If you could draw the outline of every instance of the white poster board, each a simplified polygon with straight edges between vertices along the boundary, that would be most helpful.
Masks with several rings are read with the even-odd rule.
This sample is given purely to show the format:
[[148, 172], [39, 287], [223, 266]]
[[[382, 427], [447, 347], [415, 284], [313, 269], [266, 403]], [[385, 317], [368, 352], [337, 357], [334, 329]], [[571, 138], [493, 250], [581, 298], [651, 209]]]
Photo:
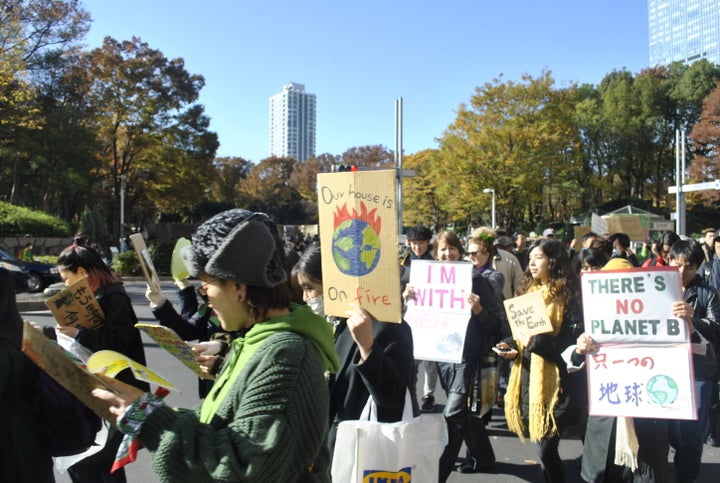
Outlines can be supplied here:
[[472, 289], [472, 264], [465, 262], [445, 262], [417, 259], [412, 262], [409, 284], [415, 291], [415, 298], [408, 301], [404, 318], [411, 327], [413, 332], [414, 356], [416, 360], [422, 360], [457, 363], [461, 362], [467, 327], [470, 317], [470, 306], [466, 300]]
[[586, 330], [601, 347], [586, 358], [590, 415], [678, 419], [696, 419], [696, 412], [691, 348], [686, 323], [670, 314], [672, 303], [682, 299], [680, 280], [677, 268], [663, 267], [588, 272], [582, 273], [583, 306]]

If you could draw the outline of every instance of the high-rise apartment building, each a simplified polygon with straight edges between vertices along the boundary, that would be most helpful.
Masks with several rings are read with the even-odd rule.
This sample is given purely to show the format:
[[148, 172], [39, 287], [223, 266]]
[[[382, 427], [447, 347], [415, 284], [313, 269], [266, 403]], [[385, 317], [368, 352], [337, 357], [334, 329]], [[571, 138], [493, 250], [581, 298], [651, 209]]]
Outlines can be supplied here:
[[667, 65], [677, 61], [690, 64], [699, 59], [705, 59], [714, 64], [720, 64], [720, 0], [648, 0], [649, 52], [650, 66]]
[[291, 82], [284, 86], [283, 91], [270, 97], [269, 101], [270, 121], [270, 156], [289, 157], [302, 161], [309, 159], [315, 155], [316, 134], [316, 95], [305, 92], [304, 84]]

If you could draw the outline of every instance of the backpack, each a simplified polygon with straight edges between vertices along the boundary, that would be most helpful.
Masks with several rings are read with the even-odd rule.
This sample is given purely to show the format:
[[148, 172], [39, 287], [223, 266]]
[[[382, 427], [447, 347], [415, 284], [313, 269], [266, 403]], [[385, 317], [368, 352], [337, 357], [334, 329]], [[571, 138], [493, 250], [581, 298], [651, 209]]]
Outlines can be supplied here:
[[38, 368], [38, 373], [33, 390], [33, 408], [37, 416], [43, 444], [51, 456], [68, 456], [84, 452], [94, 444], [96, 434], [101, 428], [101, 418], [97, 415], [74, 395], [60, 384], [43, 370]]

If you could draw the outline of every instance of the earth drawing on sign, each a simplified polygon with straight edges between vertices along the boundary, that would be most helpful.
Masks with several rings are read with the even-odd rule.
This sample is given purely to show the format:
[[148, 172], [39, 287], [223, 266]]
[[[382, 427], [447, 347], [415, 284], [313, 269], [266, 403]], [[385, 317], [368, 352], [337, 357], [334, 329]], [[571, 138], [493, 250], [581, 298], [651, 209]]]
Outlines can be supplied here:
[[647, 381], [646, 388], [647, 392], [652, 402], [662, 406], [666, 406], [675, 402], [679, 393], [677, 383], [667, 375], [660, 374], [654, 376]]
[[380, 233], [381, 227], [381, 218], [376, 215], [377, 208], [368, 211], [364, 203], [360, 202], [360, 214], [353, 208], [351, 213], [346, 204], [337, 207], [334, 216], [332, 243], [332, 251], [333, 259], [338, 269], [344, 274], [354, 276], [362, 276], [371, 273], [376, 267], [380, 259], [381, 249]]

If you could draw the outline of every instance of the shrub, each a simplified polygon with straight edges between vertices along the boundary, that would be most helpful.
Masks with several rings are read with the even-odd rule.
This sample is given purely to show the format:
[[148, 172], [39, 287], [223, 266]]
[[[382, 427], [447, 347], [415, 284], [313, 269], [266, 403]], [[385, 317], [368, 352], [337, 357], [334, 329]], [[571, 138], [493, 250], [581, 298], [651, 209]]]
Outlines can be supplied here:
[[0, 202], [0, 233], [4, 235], [27, 235], [39, 237], [66, 237], [72, 235], [72, 229], [69, 223], [55, 216], [39, 211], [32, 210], [21, 206], [16, 206], [6, 202]]
[[136, 254], [134, 250], [128, 250], [116, 255], [111, 262], [111, 267], [119, 276], [137, 276], [142, 274], [141, 268]]
[[155, 242], [148, 247], [148, 251], [155, 267], [155, 268], [159, 275], [169, 275], [171, 272], [171, 264], [172, 254], [175, 244], [172, 242]]

